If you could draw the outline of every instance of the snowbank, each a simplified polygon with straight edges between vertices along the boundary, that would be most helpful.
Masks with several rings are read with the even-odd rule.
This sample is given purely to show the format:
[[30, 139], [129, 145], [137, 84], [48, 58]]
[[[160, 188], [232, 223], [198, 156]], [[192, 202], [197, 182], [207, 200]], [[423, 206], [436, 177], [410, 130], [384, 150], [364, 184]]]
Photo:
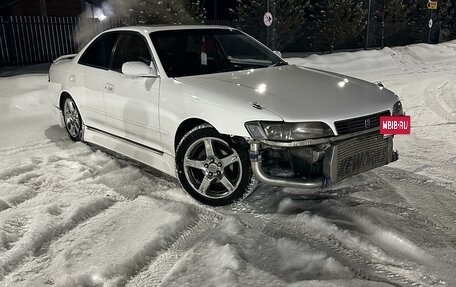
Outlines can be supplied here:
[[347, 73], [354, 76], [363, 77], [373, 74], [384, 73], [397, 73], [419, 69], [424, 69], [429, 65], [436, 65], [440, 63], [456, 62], [456, 41], [451, 41], [436, 45], [422, 44], [416, 44], [403, 47], [385, 48], [381, 50], [375, 50], [352, 52], [345, 52], [322, 55], [314, 55], [304, 58], [286, 58], [289, 63], [342, 73]]

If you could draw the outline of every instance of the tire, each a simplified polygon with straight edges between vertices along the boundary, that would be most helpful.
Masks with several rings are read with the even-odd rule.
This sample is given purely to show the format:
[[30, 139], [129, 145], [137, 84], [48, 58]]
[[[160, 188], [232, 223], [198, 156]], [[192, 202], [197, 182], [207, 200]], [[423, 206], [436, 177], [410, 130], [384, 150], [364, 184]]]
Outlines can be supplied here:
[[80, 141], [82, 136], [82, 119], [78, 109], [74, 101], [71, 97], [66, 97], [64, 103], [62, 112], [63, 114], [65, 126], [68, 133], [72, 141]]
[[248, 153], [247, 145], [233, 143], [232, 138], [220, 134], [211, 126], [207, 124], [203, 124], [193, 129], [184, 136], [177, 148], [176, 155], [176, 165], [178, 178], [183, 188], [194, 198], [202, 203], [213, 206], [221, 206], [230, 204], [239, 199], [247, 192], [251, 190], [255, 185], [255, 181], [252, 175]]

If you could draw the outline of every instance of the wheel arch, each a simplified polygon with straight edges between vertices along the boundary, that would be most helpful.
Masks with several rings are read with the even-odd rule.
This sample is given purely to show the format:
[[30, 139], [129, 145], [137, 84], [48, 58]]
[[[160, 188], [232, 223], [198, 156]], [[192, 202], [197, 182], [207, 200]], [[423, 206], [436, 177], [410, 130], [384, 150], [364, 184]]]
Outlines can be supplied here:
[[190, 131], [196, 127], [203, 124], [208, 124], [212, 126], [211, 124], [204, 120], [199, 118], [193, 117], [195, 118], [189, 118], [180, 123], [180, 124], [177, 129], [175, 134], [174, 145], [174, 150], [175, 152], [180, 142], [185, 135]]
[[[74, 99], [69, 92], [65, 91], [62, 91], [60, 95], [59, 102], [59, 107], [63, 113], [63, 106], [65, 102], [65, 99], [68, 97], [74, 100]], [[75, 104], [77, 105], [76, 102]]]
[[71, 98], [74, 102], [78, 110], [83, 123], [85, 123], [85, 119], [83, 114], [78, 104], [75, 99], [71, 94], [71, 93], [66, 90], [63, 90], [60, 94], [59, 103], [59, 107], [63, 116], [63, 107], [66, 98]]
[[[211, 126], [218, 132], [220, 133], [220, 131], [213, 125], [207, 121], [204, 120], [199, 118], [189, 118], [185, 120], [179, 125], [175, 135], [174, 144], [174, 151], [176, 151], [178, 147], [178, 146], [182, 139], [188, 132], [197, 127], [204, 124], [207, 124]], [[231, 136], [231, 141], [236, 144], [240, 144], [246, 146], [247, 142], [245, 138], [241, 136]]]

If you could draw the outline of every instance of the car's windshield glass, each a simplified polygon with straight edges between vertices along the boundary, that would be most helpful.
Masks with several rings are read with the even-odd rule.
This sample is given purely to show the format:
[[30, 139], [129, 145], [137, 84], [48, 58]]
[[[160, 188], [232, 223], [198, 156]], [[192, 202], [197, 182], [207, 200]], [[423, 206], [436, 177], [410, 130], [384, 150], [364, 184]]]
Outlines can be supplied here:
[[268, 67], [275, 65], [287, 64], [283, 60], [274, 53], [252, 39], [248, 36], [236, 30], [220, 29], [190, 29], [188, 30], [182, 30], [160, 31], [151, 33], [150, 35], [161, 62], [168, 76], [173, 77], [189, 76], [216, 73]]

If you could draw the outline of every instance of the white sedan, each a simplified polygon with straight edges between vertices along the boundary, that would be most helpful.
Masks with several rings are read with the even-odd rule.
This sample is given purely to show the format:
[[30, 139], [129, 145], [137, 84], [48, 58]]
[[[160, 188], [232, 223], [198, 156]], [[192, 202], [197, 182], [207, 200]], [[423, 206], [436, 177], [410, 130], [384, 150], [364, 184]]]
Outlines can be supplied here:
[[348, 177], [395, 161], [398, 157], [393, 148], [393, 137], [379, 135], [379, 117], [383, 115], [403, 115], [402, 105], [397, 95], [379, 85], [332, 73], [288, 64], [279, 55], [245, 33], [229, 27], [207, 26], [118, 27], [101, 33], [76, 55], [63, 56], [55, 61], [49, 72], [49, 89], [54, 113], [68, 132], [71, 139], [94, 143], [137, 160], [178, 178], [184, 189], [197, 200], [210, 205], [223, 205], [231, 203], [255, 187], [258, 181], [271, 185], [301, 188], [322, 188]]

